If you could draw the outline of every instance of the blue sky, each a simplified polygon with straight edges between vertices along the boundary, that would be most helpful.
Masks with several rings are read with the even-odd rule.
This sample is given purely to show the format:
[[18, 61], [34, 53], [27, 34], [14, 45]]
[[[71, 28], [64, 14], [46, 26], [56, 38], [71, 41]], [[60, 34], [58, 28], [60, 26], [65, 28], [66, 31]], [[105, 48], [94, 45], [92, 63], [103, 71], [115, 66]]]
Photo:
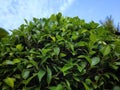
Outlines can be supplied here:
[[120, 23], [120, 11], [119, 13], [120, 7], [120, 0], [0, 0], [0, 27], [2, 27], [6, 29], [7, 30], [17, 29], [20, 25], [24, 23], [24, 18], [26, 18], [28, 20], [32, 20], [33, 17], [41, 18], [44, 17], [48, 17], [52, 14], [54, 13], [55, 14], [59, 12], [63, 12], [61, 13], [65, 16], [75, 17], [73, 16], [79, 16], [79, 18], [84, 19], [88, 22], [94, 20], [92, 21], [98, 22], [101, 20], [105, 20], [106, 16], [108, 16], [112, 15], [113, 18], [116, 25], [119, 21]]

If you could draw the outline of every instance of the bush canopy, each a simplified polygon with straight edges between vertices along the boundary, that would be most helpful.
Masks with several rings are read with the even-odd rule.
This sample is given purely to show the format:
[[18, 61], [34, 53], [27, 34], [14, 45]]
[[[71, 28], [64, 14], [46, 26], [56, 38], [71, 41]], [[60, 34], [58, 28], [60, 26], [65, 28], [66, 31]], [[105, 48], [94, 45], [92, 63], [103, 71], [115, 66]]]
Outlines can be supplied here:
[[118, 35], [113, 34], [97, 23], [93, 21], [87, 23], [83, 20], [78, 17], [65, 17], [60, 13], [56, 14], [58, 15], [53, 14], [48, 18], [43, 18], [39, 19], [34, 17], [33, 20], [28, 22], [25, 18], [25, 24], [22, 24], [18, 29], [12, 30], [12, 34], [4, 38], [0, 42], [0, 84], [1, 90], [111, 90], [115, 88], [119, 88], [120, 80], [120, 39]]

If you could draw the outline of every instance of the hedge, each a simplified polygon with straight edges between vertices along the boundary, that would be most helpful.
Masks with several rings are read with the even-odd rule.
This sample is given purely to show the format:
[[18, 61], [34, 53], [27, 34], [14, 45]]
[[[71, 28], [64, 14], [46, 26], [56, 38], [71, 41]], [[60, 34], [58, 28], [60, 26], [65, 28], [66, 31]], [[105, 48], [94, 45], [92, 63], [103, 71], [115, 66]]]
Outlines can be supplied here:
[[33, 21], [28, 22], [25, 18], [25, 24], [23, 24], [17, 29], [12, 30], [12, 34], [2, 39], [0, 43], [0, 84], [1, 90], [111, 90], [115, 90], [119, 89], [120, 81], [120, 40], [119, 36], [117, 36], [111, 33], [99, 24], [92, 21], [88, 23], [78, 17], [65, 17], [60, 13], [56, 14], [52, 14], [49, 18], [33, 18]]

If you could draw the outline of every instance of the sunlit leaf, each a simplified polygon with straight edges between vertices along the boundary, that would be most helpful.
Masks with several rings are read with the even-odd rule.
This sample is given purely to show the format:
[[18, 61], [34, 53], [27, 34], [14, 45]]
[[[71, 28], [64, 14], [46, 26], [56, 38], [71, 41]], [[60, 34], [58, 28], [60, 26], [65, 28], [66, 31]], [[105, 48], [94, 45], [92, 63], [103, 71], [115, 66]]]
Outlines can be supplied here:
[[67, 64], [65, 65], [61, 68], [62, 73], [63, 71], [64, 77], [67, 73], [66, 72], [73, 67], [73, 65]]
[[120, 66], [120, 62], [114, 62], [114, 64]]
[[38, 65], [37, 62], [33, 61], [35, 60], [30, 60], [30, 63], [36, 67], [36, 69], [38, 69]]
[[92, 58], [92, 61], [91, 66], [97, 65], [100, 61], [100, 58], [99, 57], [96, 57]]
[[23, 70], [22, 75], [23, 78], [26, 79], [29, 77], [30, 71], [28, 70]]
[[63, 90], [63, 85], [59, 84], [58, 84], [56, 88], [56, 90]]
[[12, 88], [14, 88], [14, 83], [15, 79], [10, 77], [6, 77], [8, 78], [4, 79], [4, 82], [9, 86]]
[[89, 63], [91, 66], [92, 61], [90, 57], [89, 56], [81, 55], [77, 57], [80, 58], [85, 58]]
[[60, 57], [65, 57], [67, 55], [64, 53], [60, 53]]
[[6, 65], [14, 65], [14, 62], [10, 60], [6, 60], [1, 64]]
[[56, 38], [52, 36], [49, 37], [55, 42], [56, 40]]
[[24, 50], [23, 49], [23, 46], [21, 44], [18, 44], [17, 46], [16, 44], [16, 48], [20, 51]]
[[63, 88], [64, 90], [63, 85], [59, 84], [56, 86], [52, 86], [48, 88], [51, 90], [63, 90]]
[[97, 41], [98, 40], [96, 35], [94, 34], [92, 33], [94, 32], [90, 32], [90, 41], [94, 42], [93, 43]]
[[41, 81], [46, 72], [44, 70], [40, 69], [38, 73], [38, 78], [41, 83]]
[[65, 80], [67, 87], [68, 90], [72, 90], [70, 86], [70, 82], [67, 80]]
[[54, 50], [55, 55], [59, 55], [60, 51], [60, 48], [59, 47], [55, 47]]
[[105, 56], [109, 54], [111, 50], [110, 46], [108, 45], [106, 46], [101, 49], [102, 54]]
[[84, 86], [85, 90], [90, 90], [90, 89], [86, 83], [82, 82]]
[[13, 60], [14, 65], [15, 64], [21, 62], [21, 60], [17, 58]]

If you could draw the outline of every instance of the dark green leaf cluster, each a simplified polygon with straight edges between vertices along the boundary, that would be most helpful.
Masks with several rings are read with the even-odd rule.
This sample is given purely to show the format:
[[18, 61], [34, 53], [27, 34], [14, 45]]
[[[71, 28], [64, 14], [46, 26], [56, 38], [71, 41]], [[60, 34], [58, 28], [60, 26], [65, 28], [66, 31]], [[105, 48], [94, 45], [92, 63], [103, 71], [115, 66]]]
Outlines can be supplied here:
[[77, 17], [63, 17], [61, 13], [56, 14], [58, 15], [52, 15], [48, 18], [40, 18], [42, 19], [33, 18], [33, 21], [27, 22], [29, 21], [25, 20], [26, 24], [22, 24], [18, 29], [12, 31], [11, 35], [3, 39], [0, 43], [0, 84], [1, 90], [105, 90], [110, 90], [113, 88], [119, 88], [118, 86], [120, 82], [120, 40], [118, 36], [111, 35], [110, 31], [107, 31], [101, 26], [99, 24], [92, 21], [90, 23], [86, 23], [85, 21], [80, 19]]
[[4, 29], [0, 27], [0, 40], [4, 37], [8, 35], [8, 32]]

